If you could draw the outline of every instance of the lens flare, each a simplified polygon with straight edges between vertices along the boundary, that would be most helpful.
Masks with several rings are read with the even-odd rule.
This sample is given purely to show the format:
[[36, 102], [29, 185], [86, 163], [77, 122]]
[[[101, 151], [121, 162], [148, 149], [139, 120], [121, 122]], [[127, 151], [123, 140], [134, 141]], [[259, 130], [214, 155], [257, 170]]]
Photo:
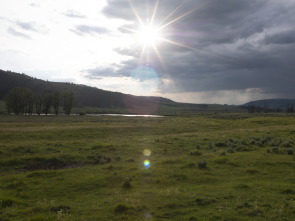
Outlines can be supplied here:
[[151, 154], [151, 150], [147, 149], [146, 148], [143, 152], [144, 156], [149, 157]]
[[157, 73], [154, 68], [147, 65], [141, 65], [137, 67], [131, 72], [131, 77], [141, 82], [146, 82], [153, 83], [152, 87], [153, 86], [156, 88], [160, 82], [159, 79], [159, 77]]
[[147, 170], [150, 166], [150, 161], [149, 160], [145, 160], [144, 163], [145, 168], [147, 168]]

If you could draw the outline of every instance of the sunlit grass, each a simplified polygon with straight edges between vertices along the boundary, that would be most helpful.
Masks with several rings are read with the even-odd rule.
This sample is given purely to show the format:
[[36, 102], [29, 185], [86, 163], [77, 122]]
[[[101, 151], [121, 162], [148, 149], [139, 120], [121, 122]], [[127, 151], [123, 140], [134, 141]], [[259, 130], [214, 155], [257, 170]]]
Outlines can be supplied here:
[[[212, 114], [208, 115], [155, 118], [95, 117], [83, 116], [0, 116], [0, 203], [0, 219], [7, 220], [205, 220], [293, 220], [295, 215], [295, 176], [294, 171], [295, 159], [290, 150], [294, 148], [295, 118], [281, 115], [256, 115], [238, 114], [232, 115]], [[199, 168], [199, 162], [206, 162], [206, 167]], [[273, 147], [279, 148], [277, 152], [273, 151]]]

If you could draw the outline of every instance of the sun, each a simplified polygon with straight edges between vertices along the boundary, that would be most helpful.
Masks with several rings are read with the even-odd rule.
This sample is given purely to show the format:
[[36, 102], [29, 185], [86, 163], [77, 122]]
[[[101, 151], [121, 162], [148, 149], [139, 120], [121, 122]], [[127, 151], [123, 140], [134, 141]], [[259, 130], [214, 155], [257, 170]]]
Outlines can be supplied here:
[[159, 30], [155, 27], [151, 25], [147, 25], [149, 26], [144, 26], [139, 30], [138, 35], [140, 41], [145, 45], [155, 45], [157, 41], [158, 40], [160, 39], [160, 35]]
[[163, 31], [166, 27], [178, 21], [184, 17], [189, 15], [194, 12], [201, 7], [197, 7], [190, 10], [182, 14], [175, 17], [176, 12], [186, 4], [186, 0], [184, 0], [174, 9], [161, 21], [157, 21], [156, 16], [160, 0], [156, 0], [154, 8], [151, 12], [153, 13], [149, 16], [144, 21], [136, 9], [133, 3], [134, 0], [127, 0], [137, 20], [138, 29], [129, 28], [124, 26], [120, 28], [124, 29], [124, 30], [135, 34], [138, 40], [142, 46], [141, 54], [140, 55], [138, 64], [147, 63], [148, 65], [148, 60], [149, 56], [150, 48], [154, 51], [160, 62], [166, 71], [169, 72], [160, 53], [160, 50], [158, 50], [159, 43], [167, 43], [178, 46], [197, 51], [201, 51], [200, 50], [172, 40], [167, 39], [165, 36], [166, 35]]

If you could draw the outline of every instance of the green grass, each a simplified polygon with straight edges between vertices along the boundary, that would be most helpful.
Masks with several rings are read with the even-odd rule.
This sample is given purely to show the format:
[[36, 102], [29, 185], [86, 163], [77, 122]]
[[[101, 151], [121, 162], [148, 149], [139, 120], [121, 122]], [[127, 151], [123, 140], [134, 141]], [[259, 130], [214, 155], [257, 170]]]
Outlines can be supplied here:
[[[191, 220], [295, 220], [295, 154], [288, 154], [289, 150], [294, 148], [295, 120], [294, 116], [278, 115], [252, 115], [244, 113], [220, 114], [212, 114], [156, 118], [145, 118], [70, 116], [14, 116], [0, 115], [0, 220]], [[144, 149], [151, 150], [151, 156], [143, 156]], [[145, 169], [144, 160], [150, 160], [150, 167]], [[206, 161], [206, 167], [199, 167], [198, 162]]]

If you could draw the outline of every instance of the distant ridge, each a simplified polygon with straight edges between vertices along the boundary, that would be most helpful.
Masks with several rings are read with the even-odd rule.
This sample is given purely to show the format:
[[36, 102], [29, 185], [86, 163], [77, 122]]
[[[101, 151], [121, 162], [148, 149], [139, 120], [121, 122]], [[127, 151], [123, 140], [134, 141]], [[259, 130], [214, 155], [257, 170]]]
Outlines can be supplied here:
[[0, 99], [2, 99], [9, 91], [15, 87], [20, 87], [29, 88], [37, 95], [43, 95], [47, 93], [52, 93], [56, 90], [62, 93], [66, 91], [72, 91], [74, 94], [74, 107], [86, 107], [109, 108], [123, 108], [127, 111], [131, 113], [136, 113], [149, 114], [157, 112], [157, 108], [160, 104], [171, 105], [176, 104], [176, 102], [162, 97], [136, 96], [115, 92], [108, 91], [84, 85], [79, 85], [71, 83], [66, 83], [54, 82], [46, 81], [34, 78], [27, 75], [13, 72], [0, 70]]
[[242, 105], [244, 107], [251, 107], [261, 108], [262, 112], [265, 109], [273, 111], [277, 111], [280, 112], [280, 111], [284, 112], [288, 111], [288, 107], [289, 108], [295, 107], [295, 99], [265, 99], [263, 100], [258, 100], [249, 102]]
[[241, 106], [230, 105], [208, 104], [179, 103], [163, 97], [147, 96], [137, 96], [115, 92], [108, 91], [89, 86], [70, 83], [53, 82], [37, 79], [24, 74], [17, 73], [9, 71], [0, 70], [0, 100], [3, 99], [6, 94], [15, 87], [30, 88], [36, 96], [42, 96], [48, 93], [53, 94], [56, 90], [62, 93], [66, 91], [70, 91], [74, 93], [74, 107], [81, 109], [87, 113], [102, 113], [147, 114], [165, 114], [169, 115], [182, 114], [191, 114], [199, 112], [226, 112], [245, 111], [239, 107]]

